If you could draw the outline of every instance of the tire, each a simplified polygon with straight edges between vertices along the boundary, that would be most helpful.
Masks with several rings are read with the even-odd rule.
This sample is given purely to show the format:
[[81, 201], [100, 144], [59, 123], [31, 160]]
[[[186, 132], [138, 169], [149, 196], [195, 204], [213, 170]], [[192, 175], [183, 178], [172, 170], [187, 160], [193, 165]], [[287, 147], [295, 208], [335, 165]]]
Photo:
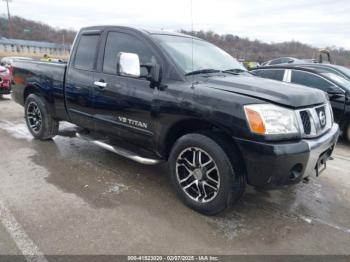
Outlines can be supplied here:
[[169, 169], [172, 183], [179, 197], [186, 205], [200, 213], [207, 215], [214, 215], [219, 213], [235, 202], [240, 199], [244, 192], [246, 183], [243, 168], [236, 152], [227, 148], [227, 142], [218, 137], [212, 135], [195, 133], [197, 134], [187, 134], [177, 140], [171, 151], [169, 159]]
[[350, 121], [346, 123], [343, 131], [343, 135], [345, 139], [346, 142], [350, 143]]
[[25, 118], [28, 129], [35, 139], [42, 140], [48, 140], [52, 138], [57, 135], [59, 127], [59, 122], [53, 118], [51, 113], [47, 105], [45, 100], [41, 97], [35, 94], [32, 94], [27, 97], [25, 104]]

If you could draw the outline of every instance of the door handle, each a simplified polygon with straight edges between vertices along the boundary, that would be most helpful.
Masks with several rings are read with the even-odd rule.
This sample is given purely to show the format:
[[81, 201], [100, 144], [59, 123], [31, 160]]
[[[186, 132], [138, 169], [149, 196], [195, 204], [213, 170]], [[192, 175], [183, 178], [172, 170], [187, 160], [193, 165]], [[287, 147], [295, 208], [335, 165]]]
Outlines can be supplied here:
[[102, 89], [106, 87], [107, 87], [107, 83], [100, 81], [96, 81], [95, 80], [94, 85], [97, 86]]

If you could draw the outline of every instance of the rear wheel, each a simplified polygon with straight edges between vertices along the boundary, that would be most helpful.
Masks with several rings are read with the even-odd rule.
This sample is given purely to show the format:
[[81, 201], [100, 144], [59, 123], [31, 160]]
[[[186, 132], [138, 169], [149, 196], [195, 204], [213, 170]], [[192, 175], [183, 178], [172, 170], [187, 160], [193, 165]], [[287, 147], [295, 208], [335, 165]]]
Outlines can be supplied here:
[[171, 152], [169, 160], [169, 165], [172, 182], [181, 200], [187, 205], [198, 212], [209, 215], [213, 215], [222, 211], [232, 203], [239, 199], [244, 191], [246, 181], [242, 178], [243, 174], [238, 171], [241, 169], [234, 165], [228, 154], [224, 149], [220, 142], [202, 134], [189, 134], [180, 138], [175, 144]]
[[49, 110], [45, 100], [41, 97], [35, 94], [30, 94], [26, 100], [25, 107], [25, 117], [28, 129], [31, 133], [35, 139], [46, 140], [50, 139], [57, 135], [59, 126], [59, 122], [53, 118]]

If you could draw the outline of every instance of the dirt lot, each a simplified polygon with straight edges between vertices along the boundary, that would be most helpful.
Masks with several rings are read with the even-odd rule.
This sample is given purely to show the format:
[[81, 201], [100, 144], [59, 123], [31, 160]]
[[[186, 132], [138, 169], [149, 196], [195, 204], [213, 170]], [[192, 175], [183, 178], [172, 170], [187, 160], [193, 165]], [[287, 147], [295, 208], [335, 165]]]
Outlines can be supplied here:
[[215, 217], [203, 216], [189, 209], [178, 201], [167, 178], [165, 166], [150, 167], [139, 165], [77, 138], [71, 138], [71, 125], [64, 123], [61, 127], [61, 135], [49, 142], [33, 141], [27, 130], [23, 118], [23, 109], [7, 98], [0, 100], [0, 178], [0, 254], [178, 254], [350, 254], [350, 146], [340, 141], [335, 151], [334, 160], [329, 162], [327, 169], [319, 179], [313, 178], [309, 184], [300, 184], [291, 188], [275, 191], [264, 192], [249, 188], [241, 201], [225, 213]]

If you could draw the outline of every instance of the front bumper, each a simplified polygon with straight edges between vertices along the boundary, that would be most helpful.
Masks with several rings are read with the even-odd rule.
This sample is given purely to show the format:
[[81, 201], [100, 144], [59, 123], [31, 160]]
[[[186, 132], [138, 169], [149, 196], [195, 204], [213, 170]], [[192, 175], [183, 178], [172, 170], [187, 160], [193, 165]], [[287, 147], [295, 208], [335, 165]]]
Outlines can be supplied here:
[[234, 138], [242, 154], [245, 164], [247, 172], [247, 178], [248, 184], [259, 187], [275, 187], [299, 183], [303, 178], [315, 173], [315, 168], [320, 157], [325, 155], [328, 157], [331, 155], [339, 137], [339, 128], [337, 124], [334, 124], [331, 129], [320, 137], [311, 139], [305, 139], [295, 142], [259, 142], [237, 138]]

